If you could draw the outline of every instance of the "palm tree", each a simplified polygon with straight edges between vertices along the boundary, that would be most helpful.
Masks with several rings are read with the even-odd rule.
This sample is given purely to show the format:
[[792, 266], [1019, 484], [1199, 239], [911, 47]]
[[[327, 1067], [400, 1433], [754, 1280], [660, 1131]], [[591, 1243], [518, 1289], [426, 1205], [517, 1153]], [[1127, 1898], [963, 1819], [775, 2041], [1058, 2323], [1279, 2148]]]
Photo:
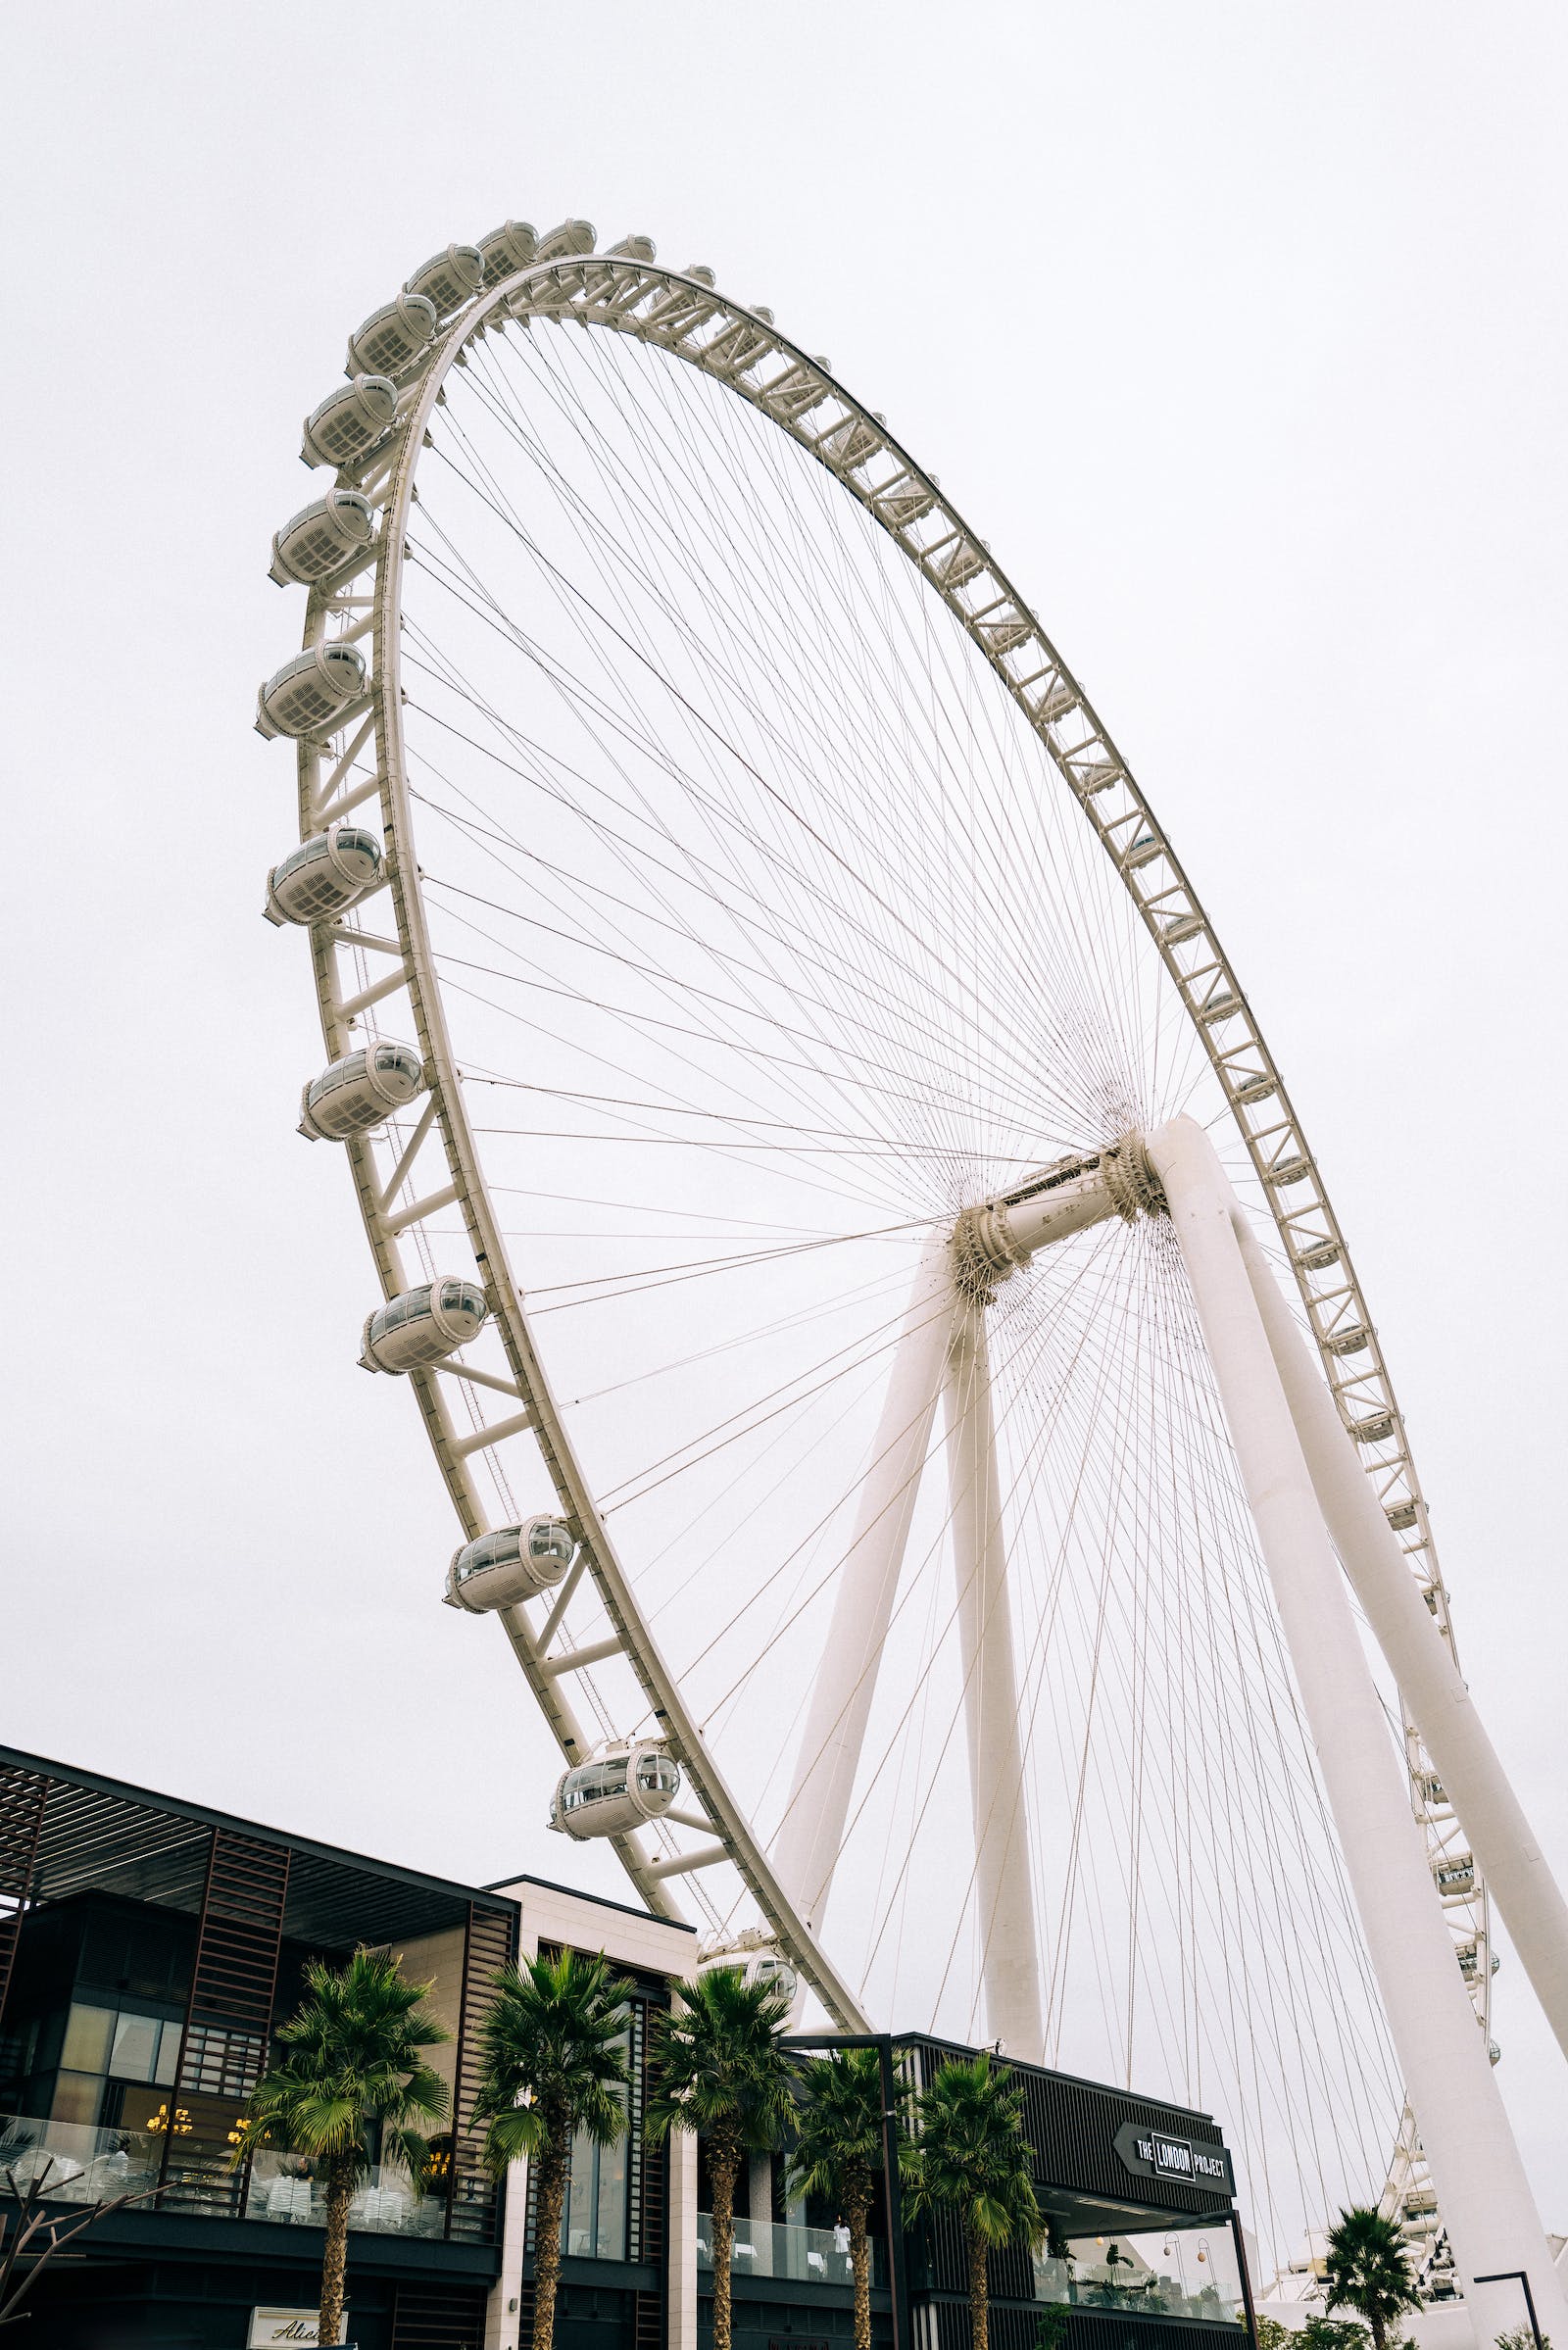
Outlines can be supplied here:
[[531, 2160], [536, 2185], [533, 2350], [551, 2350], [560, 2269], [563, 2216], [574, 2134], [582, 2130], [598, 2145], [611, 2146], [627, 2129], [625, 2036], [631, 1983], [611, 1978], [607, 1959], [566, 1949], [557, 1957], [525, 1957], [521, 1969], [508, 1966], [494, 1979], [495, 2000], [480, 2030], [482, 2077], [473, 2118], [486, 2126], [485, 2160], [497, 2175], [521, 2156]]
[[1030, 2170], [1033, 2150], [1022, 2140], [1021, 2096], [993, 2066], [989, 2052], [969, 2061], [946, 2060], [916, 2101], [914, 2138], [903, 2162], [908, 2215], [919, 2218], [940, 2208], [954, 2211], [960, 2223], [967, 2259], [972, 2350], [989, 2350], [987, 2257], [989, 2250], [1023, 2238], [1034, 2244], [1044, 2234], [1047, 2223], [1036, 2200]]
[[870, 2350], [870, 2252], [867, 2226], [876, 2174], [884, 2164], [884, 2107], [880, 2050], [857, 2047], [807, 2061], [798, 2075], [800, 2103], [794, 2122], [794, 2138], [789, 2169], [791, 2185], [795, 2192], [826, 2198], [847, 2217], [853, 2277], [856, 2350]]
[[648, 2104], [647, 2130], [656, 2142], [676, 2129], [698, 2133], [707, 2144], [712, 2194], [711, 2233], [714, 2291], [713, 2350], [731, 2350], [731, 2270], [735, 2190], [743, 2159], [751, 2152], [770, 2151], [781, 2139], [793, 2110], [791, 2066], [778, 2038], [788, 2015], [789, 1996], [767, 1983], [746, 1983], [742, 1969], [724, 1967], [674, 1985], [678, 2007], [655, 2020], [655, 2085]]
[[419, 2003], [430, 1985], [406, 1982], [394, 1954], [361, 1947], [340, 1970], [318, 1958], [305, 1967], [306, 1997], [276, 2034], [286, 2051], [280, 2063], [259, 2081], [246, 2102], [235, 2148], [236, 2164], [266, 2137], [323, 2163], [326, 2185], [325, 2235], [318, 2339], [324, 2344], [337, 2342], [343, 2311], [349, 2204], [353, 2191], [370, 2168], [368, 2140], [372, 2126], [379, 2126], [380, 2155], [406, 2166], [418, 2192], [430, 2152], [419, 2126], [445, 2117], [448, 2088], [420, 2051], [451, 2036]]
[[1388, 2327], [1403, 2313], [1420, 2307], [1403, 2233], [1397, 2223], [1381, 2215], [1374, 2207], [1354, 2207], [1342, 2211], [1339, 2222], [1329, 2233], [1326, 2268], [1326, 2308], [1350, 2308], [1367, 2323], [1375, 2350], [1387, 2350]]

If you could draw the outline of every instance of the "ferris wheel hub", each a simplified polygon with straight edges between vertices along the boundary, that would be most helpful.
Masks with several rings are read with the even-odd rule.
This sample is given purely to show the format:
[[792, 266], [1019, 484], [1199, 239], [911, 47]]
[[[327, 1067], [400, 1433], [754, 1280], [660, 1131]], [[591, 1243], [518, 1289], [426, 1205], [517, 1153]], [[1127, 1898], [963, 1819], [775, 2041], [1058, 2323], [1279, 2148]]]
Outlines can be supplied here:
[[1129, 1223], [1163, 1212], [1165, 1197], [1141, 1136], [1130, 1131], [1098, 1152], [1070, 1155], [1044, 1168], [1021, 1185], [962, 1212], [954, 1226], [952, 1241], [954, 1275], [960, 1292], [982, 1303], [989, 1302], [999, 1288], [1040, 1250], [1091, 1225], [1117, 1216]]

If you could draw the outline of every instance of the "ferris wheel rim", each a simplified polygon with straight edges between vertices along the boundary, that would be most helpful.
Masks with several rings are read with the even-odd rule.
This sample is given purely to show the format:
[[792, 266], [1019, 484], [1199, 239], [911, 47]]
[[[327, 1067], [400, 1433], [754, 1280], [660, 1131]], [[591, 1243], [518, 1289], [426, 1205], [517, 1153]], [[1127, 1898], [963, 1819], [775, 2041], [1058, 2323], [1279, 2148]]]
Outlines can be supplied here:
[[[585, 1532], [592, 1574], [624, 1654], [764, 1919], [838, 2023], [863, 2030], [858, 2004], [781, 1885], [685, 1707], [610, 1540], [549, 1386], [497, 1220], [450, 1041], [416, 865], [404, 745], [399, 616], [407, 531], [428, 421], [468, 343], [499, 318], [572, 318], [673, 353], [760, 410], [855, 495], [955, 614], [1027, 717], [1124, 883], [1205, 1052], [1267, 1200], [1342, 1419], [1356, 1419], [1349, 1395], [1373, 1406], [1361, 1420], [1388, 1419], [1379, 1469], [1420, 1539], [1406, 1554], [1423, 1559], [1430, 1607], [1450, 1639], [1446, 1601], [1404, 1424], [1339, 1222], [1277, 1066], [1214, 928], [1114, 741], [1028, 605], [938, 484], [829, 370], [773, 326], [770, 317], [727, 299], [702, 277], [625, 256], [583, 254], [526, 265], [477, 294], [437, 337], [402, 391], [387, 468], [345, 466], [338, 485], [385, 482], [373, 599], [371, 697], [379, 789], [403, 969], [459, 1203], [523, 1401], [559, 1493]], [[435, 1372], [411, 1373], [433, 1448], [467, 1535], [484, 1524], [462, 1450], [457, 1450]], [[533, 1692], [569, 1763], [587, 1752], [555, 1678], [544, 1672], [519, 1609], [503, 1617]], [[384, 1295], [403, 1286], [367, 1144], [347, 1147]], [[699, 347], [648, 329], [638, 314], [653, 289], [685, 294], [720, 326]], [[352, 1049], [332, 974], [331, 939], [316, 928], [312, 943], [322, 1027], [329, 1053]], [[1054, 691], [1066, 690], [1090, 739], [1064, 752], [1040, 712]], [[669, 1914], [664, 1885], [633, 1844], [614, 1837], [616, 1853], [649, 1907]], [[1476, 2001], [1484, 2023], [1490, 2013], [1486, 1891], [1479, 1878], [1469, 1909], [1483, 1953]], [[808, 434], [777, 403], [785, 380], [807, 415], [829, 399], [841, 411], [826, 433]], [[309, 744], [300, 745], [302, 839], [322, 817]], [[1298, 1243], [1303, 1225], [1340, 1275], [1330, 1299], [1315, 1286]], [[712, 345], [739, 330], [758, 346], [739, 369], [713, 366]], [[1436, 1825], [1423, 1806], [1420, 1748], [1405, 1723], [1414, 1805], [1432, 1847]], [[851, 430], [870, 436], [870, 456], [841, 467], [824, 445]], [[897, 486], [918, 522], [939, 514], [947, 535], [913, 542], [889, 488]], [[331, 580], [310, 590], [305, 643], [323, 635]], [[1347, 1377], [1345, 1337], [1359, 1331], [1370, 1366]], [[975, 561], [961, 571], [932, 569], [934, 557], [951, 548]], [[1151, 898], [1138, 879], [1151, 863], [1164, 866], [1164, 885]], [[1177, 950], [1195, 942], [1210, 958], [1184, 969]], [[996, 592], [983, 608], [962, 598], [977, 579]], [[1148, 825], [1155, 845], [1151, 857], [1129, 862]], [[1245, 1113], [1267, 1101], [1272, 1122], [1260, 1127]], [[873, 483], [867, 466], [879, 457], [896, 470]], [[760, 367], [783, 360], [784, 375], [758, 380]], [[1043, 666], [1020, 678], [1019, 649]], [[1043, 673], [1051, 681], [1032, 707], [1027, 697]], [[1282, 1197], [1306, 1185], [1306, 1208]], [[530, 289], [554, 298], [528, 305]]]

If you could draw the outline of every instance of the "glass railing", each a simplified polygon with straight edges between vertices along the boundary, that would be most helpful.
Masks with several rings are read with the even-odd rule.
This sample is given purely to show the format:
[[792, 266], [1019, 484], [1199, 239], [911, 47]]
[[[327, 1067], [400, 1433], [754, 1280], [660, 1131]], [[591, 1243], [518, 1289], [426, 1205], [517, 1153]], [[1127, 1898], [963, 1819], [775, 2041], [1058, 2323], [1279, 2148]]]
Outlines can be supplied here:
[[[730, 2272], [736, 2277], [764, 2277], [845, 2287], [853, 2285], [852, 2259], [843, 2234], [836, 2230], [735, 2219]], [[702, 2212], [697, 2218], [697, 2260], [699, 2271], [712, 2271], [711, 2216]], [[873, 2283], [882, 2283], [882, 2245], [874, 2236], [871, 2241]]]
[[[440, 2194], [416, 2195], [408, 2172], [389, 2166], [372, 2167], [350, 2199], [348, 2224], [351, 2229], [426, 2238], [441, 2237], [445, 2231], [447, 2202]], [[312, 2167], [302, 2157], [262, 2148], [253, 2159], [244, 2211], [245, 2218], [279, 2225], [325, 2227], [325, 2181], [312, 2174]]]
[[[87, 2204], [131, 2194], [145, 2199], [140, 2208], [152, 2210], [156, 2193], [161, 2208], [298, 2226], [325, 2227], [325, 2187], [305, 2158], [262, 2148], [254, 2155], [248, 2177], [231, 2169], [223, 2147], [198, 2146], [177, 2138], [166, 2149], [162, 2133], [101, 2129], [33, 2117], [0, 2116], [0, 2179], [9, 2171], [22, 2192], [38, 2181], [48, 2200]], [[389, 2166], [371, 2169], [351, 2199], [348, 2224], [352, 2229], [431, 2238], [447, 2233], [447, 2201], [440, 2192], [416, 2197], [407, 2173]], [[482, 2234], [490, 2207], [488, 2188], [482, 2202], [457, 2202], [453, 2209], [453, 2235]]]
[[143, 2191], [157, 2185], [162, 2152], [162, 2138], [152, 2133], [108, 2130], [33, 2117], [0, 2116], [0, 2177], [9, 2172], [22, 2191], [37, 2182], [50, 2200], [90, 2203]]
[[1039, 2300], [1147, 2315], [1237, 2324], [1243, 2323], [1240, 2277], [1229, 2230], [1207, 2229], [1073, 2239], [1066, 2259], [1038, 2254], [1034, 2258], [1035, 2292]]

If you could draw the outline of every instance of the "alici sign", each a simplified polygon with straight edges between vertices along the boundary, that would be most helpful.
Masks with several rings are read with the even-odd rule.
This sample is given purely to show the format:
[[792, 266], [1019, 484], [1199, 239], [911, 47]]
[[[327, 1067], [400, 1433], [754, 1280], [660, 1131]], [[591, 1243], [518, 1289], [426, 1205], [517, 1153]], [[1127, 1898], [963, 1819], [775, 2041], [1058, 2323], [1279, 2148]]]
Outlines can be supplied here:
[[1133, 2174], [1200, 2187], [1215, 2193], [1234, 2196], [1235, 2182], [1229, 2153], [1221, 2146], [1179, 2136], [1154, 2127], [1128, 2122], [1118, 2132], [1113, 2144], [1123, 2167]]

